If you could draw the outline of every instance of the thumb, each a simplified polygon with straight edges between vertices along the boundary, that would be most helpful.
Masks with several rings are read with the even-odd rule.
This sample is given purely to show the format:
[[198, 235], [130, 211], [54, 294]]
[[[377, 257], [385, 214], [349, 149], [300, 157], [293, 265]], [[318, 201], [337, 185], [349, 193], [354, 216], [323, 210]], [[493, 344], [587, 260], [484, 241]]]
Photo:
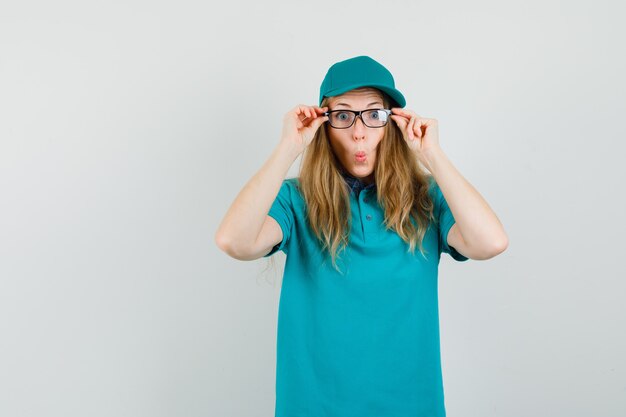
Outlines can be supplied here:
[[318, 117], [313, 120], [313, 123], [316, 129], [323, 123], [328, 120], [328, 116], [320, 116], [322, 117]]

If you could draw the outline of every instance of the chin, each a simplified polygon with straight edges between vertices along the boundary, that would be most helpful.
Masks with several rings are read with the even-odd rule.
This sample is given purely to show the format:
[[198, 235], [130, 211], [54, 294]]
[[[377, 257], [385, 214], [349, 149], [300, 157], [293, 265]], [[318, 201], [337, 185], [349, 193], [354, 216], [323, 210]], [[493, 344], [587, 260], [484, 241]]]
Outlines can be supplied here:
[[354, 167], [352, 171], [352, 175], [356, 177], [363, 178], [365, 178], [369, 176], [373, 173], [373, 170], [363, 167], [364, 168], [358, 167]]

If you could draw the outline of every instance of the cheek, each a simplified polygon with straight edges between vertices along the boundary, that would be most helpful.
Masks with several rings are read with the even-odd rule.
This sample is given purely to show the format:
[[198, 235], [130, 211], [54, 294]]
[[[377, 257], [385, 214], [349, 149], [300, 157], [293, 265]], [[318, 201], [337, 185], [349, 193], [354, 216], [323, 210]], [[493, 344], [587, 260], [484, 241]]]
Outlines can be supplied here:
[[376, 149], [377, 151], [384, 137], [384, 132], [383, 132], [378, 139], [377, 143], [376, 144]]

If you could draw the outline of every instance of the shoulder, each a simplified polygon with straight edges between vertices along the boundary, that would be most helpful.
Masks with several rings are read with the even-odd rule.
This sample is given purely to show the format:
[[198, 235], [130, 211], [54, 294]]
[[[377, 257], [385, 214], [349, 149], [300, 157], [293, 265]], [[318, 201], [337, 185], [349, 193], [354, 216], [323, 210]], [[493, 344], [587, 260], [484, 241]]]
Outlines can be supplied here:
[[292, 178], [288, 178], [284, 179], [281, 186], [280, 193], [287, 194], [291, 197], [293, 197], [297, 195], [301, 195], [300, 188], [300, 182], [298, 177], [294, 177]]
[[293, 177], [291, 178], [287, 178], [283, 180], [283, 184], [284, 184], [290, 188], [295, 189], [299, 189], [300, 185], [300, 182], [298, 177]]
[[298, 206], [302, 205], [304, 200], [301, 191], [299, 178], [296, 177], [292, 178], [288, 178], [284, 179], [279, 190], [278, 194], [278, 198], [283, 200], [288, 201], [294, 206]]

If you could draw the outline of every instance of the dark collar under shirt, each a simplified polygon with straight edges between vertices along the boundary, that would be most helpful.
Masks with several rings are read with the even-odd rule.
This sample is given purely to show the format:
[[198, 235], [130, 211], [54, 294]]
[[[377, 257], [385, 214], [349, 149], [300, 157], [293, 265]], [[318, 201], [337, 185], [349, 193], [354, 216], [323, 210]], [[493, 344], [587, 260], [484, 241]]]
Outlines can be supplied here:
[[366, 189], [374, 189], [376, 185], [374, 181], [371, 184], [367, 185], [359, 179], [344, 171], [340, 171], [342, 175], [349, 187], [352, 193], [358, 198], [361, 190]]

